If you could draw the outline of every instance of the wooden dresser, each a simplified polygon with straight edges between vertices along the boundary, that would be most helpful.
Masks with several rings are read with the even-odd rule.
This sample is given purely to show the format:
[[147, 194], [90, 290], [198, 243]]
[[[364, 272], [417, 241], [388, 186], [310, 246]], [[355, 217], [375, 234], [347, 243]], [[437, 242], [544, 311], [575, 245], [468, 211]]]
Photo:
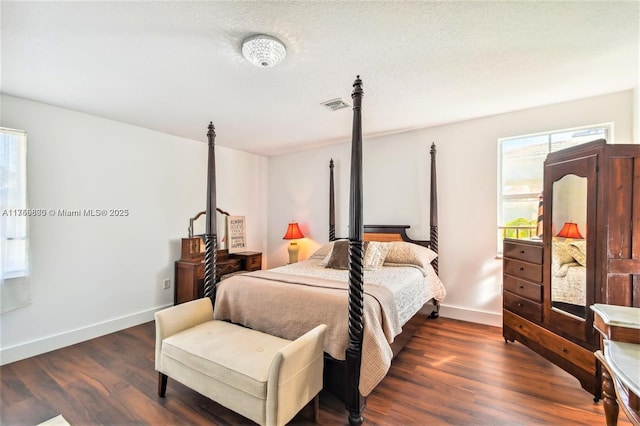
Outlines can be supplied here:
[[542, 267], [543, 261], [543, 247], [542, 242], [525, 240], [518, 240], [504, 239], [503, 275], [503, 309], [537, 324], [541, 322], [543, 309], [542, 305], [543, 273]]
[[[199, 298], [203, 297], [204, 289], [204, 262], [201, 257], [193, 259], [182, 259], [175, 262], [175, 275], [174, 304], [179, 304]], [[216, 277], [217, 281], [224, 278], [230, 274], [259, 270], [262, 268], [262, 253], [258, 252], [244, 252], [229, 254], [227, 250], [218, 250], [217, 254], [216, 271]]]

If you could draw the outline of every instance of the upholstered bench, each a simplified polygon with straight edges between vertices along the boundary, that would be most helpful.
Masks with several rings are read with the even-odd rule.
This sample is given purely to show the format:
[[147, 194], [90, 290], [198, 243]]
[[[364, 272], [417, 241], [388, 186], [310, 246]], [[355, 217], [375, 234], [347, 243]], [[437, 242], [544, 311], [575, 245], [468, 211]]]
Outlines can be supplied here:
[[283, 425], [293, 418], [305, 405], [315, 398], [314, 410], [317, 417], [317, 397], [322, 388], [323, 370], [323, 345], [326, 325], [319, 325], [294, 341], [287, 340], [223, 321], [214, 320], [210, 298], [203, 298], [175, 306], [156, 313], [156, 345], [155, 368], [159, 372], [158, 393], [161, 397], [166, 395], [167, 377], [171, 377], [222, 405], [262, 425]]

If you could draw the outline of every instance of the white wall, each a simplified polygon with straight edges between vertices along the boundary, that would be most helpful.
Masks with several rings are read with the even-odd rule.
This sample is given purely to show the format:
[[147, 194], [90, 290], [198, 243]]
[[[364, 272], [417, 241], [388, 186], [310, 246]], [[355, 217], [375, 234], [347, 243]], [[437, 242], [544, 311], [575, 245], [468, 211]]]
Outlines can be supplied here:
[[633, 91], [633, 140], [635, 144], [640, 144], [640, 75], [639, 77], [639, 85], [636, 86]]
[[[203, 122], [203, 141], [193, 141], [2, 94], [1, 126], [28, 131], [29, 204], [31, 208], [62, 209], [130, 209], [128, 217], [35, 217], [30, 224], [33, 304], [0, 315], [0, 363], [6, 363], [151, 320], [155, 310], [172, 304], [173, 289], [161, 290], [162, 279], [173, 278], [173, 263], [180, 255], [180, 238], [185, 237], [189, 218], [205, 206], [206, 126]], [[370, 224], [409, 224], [412, 238], [428, 239], [428, 200], [429, 145], [437, 143], [439, 196], [441, 276], [449, 291], [441, 315], [496, 325], [501, 325], [501, 261], [495, 258], [497, 138], [612, 121], [617, 143], [631, 142], [637, 94], [630, 91], [384, 137], [364, 140], [364, 221]], [[269, 158], [217, 146], [218, 205], [233, 214], [247, 216], [248, 250], [264, 251], [265, 265], [271, 267], [287, 263], [287, 241], [281, 240], [289, 220], [298, 220], [307, 238], [300, 242], [302, 259], [328, 239], [328, 161], [332, 156], [336, 162], [337, 235], [347, 236], [350, 145], [345, 143]], [[365, 98], [364, 123], [366, 132], [367, 119]]]
[[[59, 209], [129, 209], [128, 217], [66, 217], [50, 216], [31, 219], [30, 225], [32, 304], [0, 315], [0, 363], [7, 363], [151, 320], [155, 311], [173, 303], [174, 261], [180, 258], [180, 238], [187, 236], [188, 219], [205, 208], [206, 198], [207, 123], [203, 123], [202, 141], [194, 141], [18, 98], [2, 95], [1, 126], [28, 131], [28, 200], [30, 208]], [[267, 158], [217, 146], [218, 205], [233, 214], [248, 216], [248, 250], [263, 251], [266, 247], [266, 190]], [[171, 290], [162, 290], [162, 280], [171, 278]]]
[[[633, 130], [633, 93], [628, 91], [608, 95], [377, 138], [364, 139], [364, 223], [369, 224], [410, 224], [409, 236], [416, 239], [429, 239], [429, 147], [432, 142], [436, 142], [439, 200], [439, 231], [440, 275], [449, 293], [440, 312], [444, 316], [501, 326], [502, 295], [502, 263], [496, 256], [497, 190], [497, 138], [506, 137], [614, 121], [616, 143], [631, 143]], [[269, 268], [287, 263], [286, 241], [281, 240], [289, 220], [296, 218], [307, 238], [299, 243], [303, 260], [328, 239], [328, 161], [333, 157], [336, 162], [337, 235], [347, 237], [350, 144], [344, 143], [269, 158], [269, 205], [268, 240]], [[365, 97], [363, 114], [365, 134], [367, 113]]]

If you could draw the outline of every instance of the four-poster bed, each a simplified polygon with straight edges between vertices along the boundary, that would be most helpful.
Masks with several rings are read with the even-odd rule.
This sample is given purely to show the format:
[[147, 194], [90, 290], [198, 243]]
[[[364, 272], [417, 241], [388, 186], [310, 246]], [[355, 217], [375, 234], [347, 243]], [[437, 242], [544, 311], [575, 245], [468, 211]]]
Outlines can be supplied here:
[[204, 296], [212, 299], [214, 319], [228, 321], [272, 335], [293, 340], [315, 325], [328, 324], [325, 340], [325, 384], [345, 400], [350, 424], [361, 424], [365, 398], [387, 373], [391, 360], [411, 337], [418, 321], [424, 321], [427, 315], [437, 316], [439, 303], [445, 296], [444, 287], [437, 276], [437, 206], [435, 182], [435, 146], [431, 146], [431, 224], [429, 241], [411, 240], [406, 233], [407, 226], [367, 226], [363, 225], [362, 186], [362, 124], [361, 120], [362, 82], [358, 76], [353, 85], [353, 120], [351, 164], [349, 239], [339, 240], [335, 238], [335, 207], [333, 181], [333, 160], [330, 164], [330, 195], [329, 242], [307, 260], [266, 271], [258, 271], [234, 276], [217, 284], [215, 275], [216, 217], [214, 127], [209, 125], [209, 163], [207, 188], [207, 210]]

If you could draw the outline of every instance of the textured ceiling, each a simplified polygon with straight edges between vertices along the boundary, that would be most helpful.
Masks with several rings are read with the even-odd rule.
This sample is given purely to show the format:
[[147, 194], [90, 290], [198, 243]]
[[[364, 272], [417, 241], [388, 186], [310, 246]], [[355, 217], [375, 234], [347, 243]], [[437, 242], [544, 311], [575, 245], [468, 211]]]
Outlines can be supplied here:
[[[206, 125], [213, 120], [217, 131], [216, 144], [265, 155], [273, 155], [317, 145], [350, 140], [351, 110], [328, 111], [320, 102], [340, 97], [350, 100], [351, 84], [358, 73], [364, 81], [363, 117], [365, 138], [634, 88], [639, 84], [640, 2], [635, 1], [423, 2], [287, 2], [146, 2], [21, 2], [1, 1], [1, 92], [205, 142]], [[281, 39], [288, 49], [285, 61], [275, 68], [261, 69], [244, 60], [239, 50], [243, 38], [261, 32]]]

